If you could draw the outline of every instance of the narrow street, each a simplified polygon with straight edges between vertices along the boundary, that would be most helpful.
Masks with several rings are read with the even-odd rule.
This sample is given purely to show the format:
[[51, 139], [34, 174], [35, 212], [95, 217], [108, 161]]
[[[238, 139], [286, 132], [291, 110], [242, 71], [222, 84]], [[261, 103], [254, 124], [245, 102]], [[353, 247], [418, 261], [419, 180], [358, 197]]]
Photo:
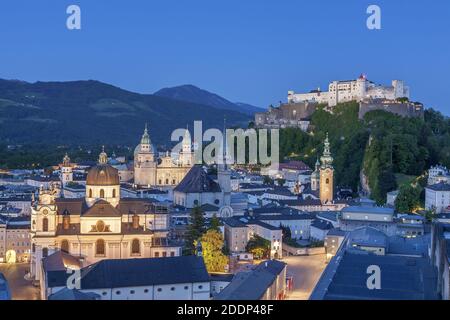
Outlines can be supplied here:
[[8, 282], [11, 292], [13, 300], [39, 300], [40, 295], [39, 292], [39, 288], [33, 286], [31, 281], [25, 280], [24, 275], [28, 272], [30, 267], [29, 263], [12, 264], [0, 263], [0, 273], [3, 273]]
[[326, 260], [325, 254], [318, 254], [320, 255], [302, 256], [291, 256], [283, 258], [283, 262], [288, 263], [287, 274], [293, 276], [294, 287], [288, 296], [288, 300], [307, 300], [312, 292], [322, 273], [326, 267], [325, 258]]

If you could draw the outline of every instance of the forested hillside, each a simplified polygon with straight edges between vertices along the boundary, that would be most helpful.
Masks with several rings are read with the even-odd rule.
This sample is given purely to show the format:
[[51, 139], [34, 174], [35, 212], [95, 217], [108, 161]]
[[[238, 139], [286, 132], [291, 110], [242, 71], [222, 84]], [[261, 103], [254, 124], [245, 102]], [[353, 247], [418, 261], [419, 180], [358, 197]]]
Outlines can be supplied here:
[[298, 129], [283, 129], [280, 134], [280, 151], [283, 157], [300, 159], [312, 166], [322, 151], [322, 143], [325, 136], [328, 131], [333, 152], [336, 181], [337, 186], [351, 186], [356, 192], [360, 185], [360, 174], [362, 171], [367, 179], [372, 198], [381, 203], [385, 201], [386, 193], [397, 188], [399, 184], [403, 183], [405, 177], [415, 177], [420, 175], [433, 164], [441, 163], [450, 167], [450, 119], [431, 109], [426, 110], [424, 119], [416, 118], [405, 118], [383, 111], [374, 111], [367, 114], [363, 120], [358, 120], [358, 106], [356, 102], [337, 105], [332, 114], [320, 108], [312, 116], [311, 124], [314, 128], [311, 134], [303, 132]]

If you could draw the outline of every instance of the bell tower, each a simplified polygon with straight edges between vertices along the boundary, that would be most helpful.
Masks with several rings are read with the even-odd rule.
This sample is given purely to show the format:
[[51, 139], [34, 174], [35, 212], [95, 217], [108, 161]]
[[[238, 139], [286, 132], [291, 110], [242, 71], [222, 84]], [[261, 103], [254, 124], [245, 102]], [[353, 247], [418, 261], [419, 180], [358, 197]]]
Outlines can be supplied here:
[[153, 149], [149, 133], [148, 134], [147, 123], [146, 125], [140, 143], [135, 149], [134, 158], [134, 181], [136, 185], [145, 186], [151, 186], [156, 185], [156, 167], [157, 165], [155, 155], [155, 151]]
[[328, 136], [327, 132], [326, 137], [324, 144], [324, 149], [323, 154], [320, 159], [321, 161], [321, 165], [319, 170], [320, 172], [320, 199], [323, 204], [333, 201], [333, 196], [334, 188], [333, 190], [334, 180], [334, 169], [332, 165], [333, 161], [330, 150], [330, 145]]
[[72, 168], [71, 161], [67, 153], [66, 153], [63, 159], [63, 161], [61, 165], [60, 164], [61, 174], [61, 181], [63, 186], [64, 186], [68, 185], [66, 184], [73, 181], [73, 172]]

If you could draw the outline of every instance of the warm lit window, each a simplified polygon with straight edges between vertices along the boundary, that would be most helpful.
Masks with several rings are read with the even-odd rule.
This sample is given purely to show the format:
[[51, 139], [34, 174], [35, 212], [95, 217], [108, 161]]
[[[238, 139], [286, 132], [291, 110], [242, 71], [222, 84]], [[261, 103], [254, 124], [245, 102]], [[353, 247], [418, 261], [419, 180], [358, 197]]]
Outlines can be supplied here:
[[96, 242], [96, 255], [101, 256], [105, 255], [105, 241], [102, 239], [98, 239]]
[[139, 239], [133, 239], [131, 249], [132, 247], [132, 254], [140, 254], [140, 243]]
[[61, 243], [61, 251], [67, 253], [69, 253], [69, 242], [66, 240], [62, 240]]
[[49, 231], [48, 230], [48, 218], [44, 217], [42, 221], [42, 230], [45, 232]]

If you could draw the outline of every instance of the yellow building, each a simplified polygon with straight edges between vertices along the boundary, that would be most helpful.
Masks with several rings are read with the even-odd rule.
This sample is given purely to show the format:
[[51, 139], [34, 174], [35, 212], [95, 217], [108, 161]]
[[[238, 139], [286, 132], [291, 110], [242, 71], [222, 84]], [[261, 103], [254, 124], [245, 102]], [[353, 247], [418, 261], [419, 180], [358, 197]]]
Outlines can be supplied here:
[[333, 161], [330, 150], [330, 145], [328, 137], [328, 132], [326, 138], [324, 142], [324, 150], [323, 154], [320, 159], [321, 161], [321, 165], [319, 170], [320, 172], [320, 199], [323, 205], [324, 204], [332, 202], [334, 198], [333, 195], [334, 190], [333, 186], [334, 182], [334, 169], [332, 165]]

